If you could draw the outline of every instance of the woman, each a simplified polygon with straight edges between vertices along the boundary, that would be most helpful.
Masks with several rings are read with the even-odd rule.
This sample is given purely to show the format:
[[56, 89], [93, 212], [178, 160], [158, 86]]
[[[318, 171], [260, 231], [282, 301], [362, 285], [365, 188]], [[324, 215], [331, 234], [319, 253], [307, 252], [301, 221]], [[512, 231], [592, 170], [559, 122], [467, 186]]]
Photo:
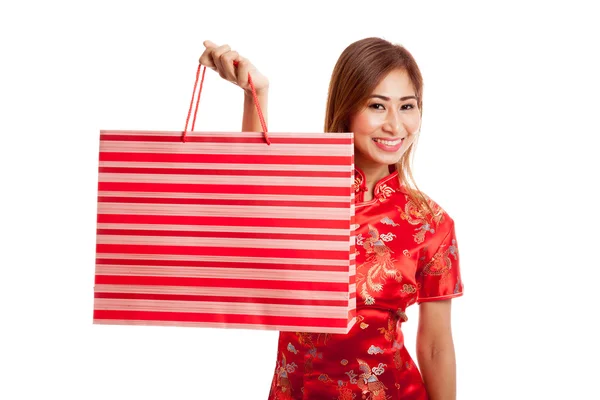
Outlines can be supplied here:
[[[287, 332], [280, 332], [276, 366], [269, 399], [367, 399], [371, 400], [388, 399], [450, 400], [456, 398], [455, 354], [451, 330], [451, 298], [462, 295], [463, 285], [460, 277], [458, 253], [453, 220], [440, 206], [408, 182], [412, 177], [410, 165], [421, 123], [423, 81], [418, 66], [410, 53], [403, 47], [378, 38], [367, 38], [351, 44], [340, 56], [332, 74], [328, 95], [325, 126], [325, 132], [354, 132], [355, 153], [356, 237], [356, 262], [357, 322], [347, 335]], [[246, 59], [226, 45], [218, 46], [207, 40], [200, 62], [246, 91], [242, 131], [262, 131], [247, 78], [250, 72], [262, 110], [267, 111], [268, 80]], [[418, 369], [404, 346], [401, 324], [407, 320], [405, 309], [413, 303], [420, 303], [417, 345]]]

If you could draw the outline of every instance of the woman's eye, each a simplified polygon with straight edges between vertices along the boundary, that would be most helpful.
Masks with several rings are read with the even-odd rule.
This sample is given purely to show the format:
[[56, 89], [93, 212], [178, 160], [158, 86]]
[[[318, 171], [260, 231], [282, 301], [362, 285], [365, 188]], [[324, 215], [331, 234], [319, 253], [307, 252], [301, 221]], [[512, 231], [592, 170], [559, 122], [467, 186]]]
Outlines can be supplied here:
[[372, 104], [368, 107], [378, 110], [383, 110], [385, 109], [383, 105], [379, 103], [374, 103], [376, 104]]
[[416, 106], [413, 104], [406, 104], [401, 107], [402, 110], [410, 110], [415, 108]]

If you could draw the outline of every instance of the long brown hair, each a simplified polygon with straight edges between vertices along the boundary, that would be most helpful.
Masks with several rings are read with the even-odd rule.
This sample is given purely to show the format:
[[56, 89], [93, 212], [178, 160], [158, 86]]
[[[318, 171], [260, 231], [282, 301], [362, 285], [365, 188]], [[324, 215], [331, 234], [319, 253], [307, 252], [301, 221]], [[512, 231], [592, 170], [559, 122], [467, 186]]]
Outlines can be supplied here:
[[[413, 85], [417, 99], [417, 105], [422, 117], [423, 80], [420, 70], [412, 54], [403, 46], [393, 44], [383, 39], [372, 37], [357, 41], [348, 46], [341, 54], [333, 70], [329, 86], [325, 120], [325, 132], [349, 132], [350, 117], [361, 109], [380, 81], [391, 71], [397, 69], [402, 69], [406, 71]], [[418, 136], [395, 166], [397, 170], [400, 183], [406, 190], [409, 197], [424, 215], [434, 214], [429, 203], [430, 199], [424, 193], [419, 190], [412, 173], [413, 156], [418, 138]]]

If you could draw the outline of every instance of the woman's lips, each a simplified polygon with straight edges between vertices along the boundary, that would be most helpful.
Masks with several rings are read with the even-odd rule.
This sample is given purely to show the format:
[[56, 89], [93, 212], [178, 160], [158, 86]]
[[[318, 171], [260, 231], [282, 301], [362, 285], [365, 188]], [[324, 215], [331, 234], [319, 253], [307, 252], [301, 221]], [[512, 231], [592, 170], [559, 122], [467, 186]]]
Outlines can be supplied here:
[[397, 139], [391, 140], [387, 139], [375, 138], [372, 140], [375, 142], [376, 146], [385, 151], [390, 152], [394, 152], [398, 151], [401, 147], [404, 139]]

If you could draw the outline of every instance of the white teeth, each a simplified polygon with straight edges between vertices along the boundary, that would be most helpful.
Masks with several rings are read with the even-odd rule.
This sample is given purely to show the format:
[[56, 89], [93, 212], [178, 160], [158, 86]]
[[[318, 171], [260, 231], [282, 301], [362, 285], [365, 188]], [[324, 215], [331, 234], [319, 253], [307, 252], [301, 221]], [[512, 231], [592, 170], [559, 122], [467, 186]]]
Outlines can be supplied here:
[[401, 142], [401, 138], [400, 140], [391, 141], [380, 139], [374, 138], [373, 140], [377, 142], [381, 143], [385, 145], [392, 146], [394, 146]]

